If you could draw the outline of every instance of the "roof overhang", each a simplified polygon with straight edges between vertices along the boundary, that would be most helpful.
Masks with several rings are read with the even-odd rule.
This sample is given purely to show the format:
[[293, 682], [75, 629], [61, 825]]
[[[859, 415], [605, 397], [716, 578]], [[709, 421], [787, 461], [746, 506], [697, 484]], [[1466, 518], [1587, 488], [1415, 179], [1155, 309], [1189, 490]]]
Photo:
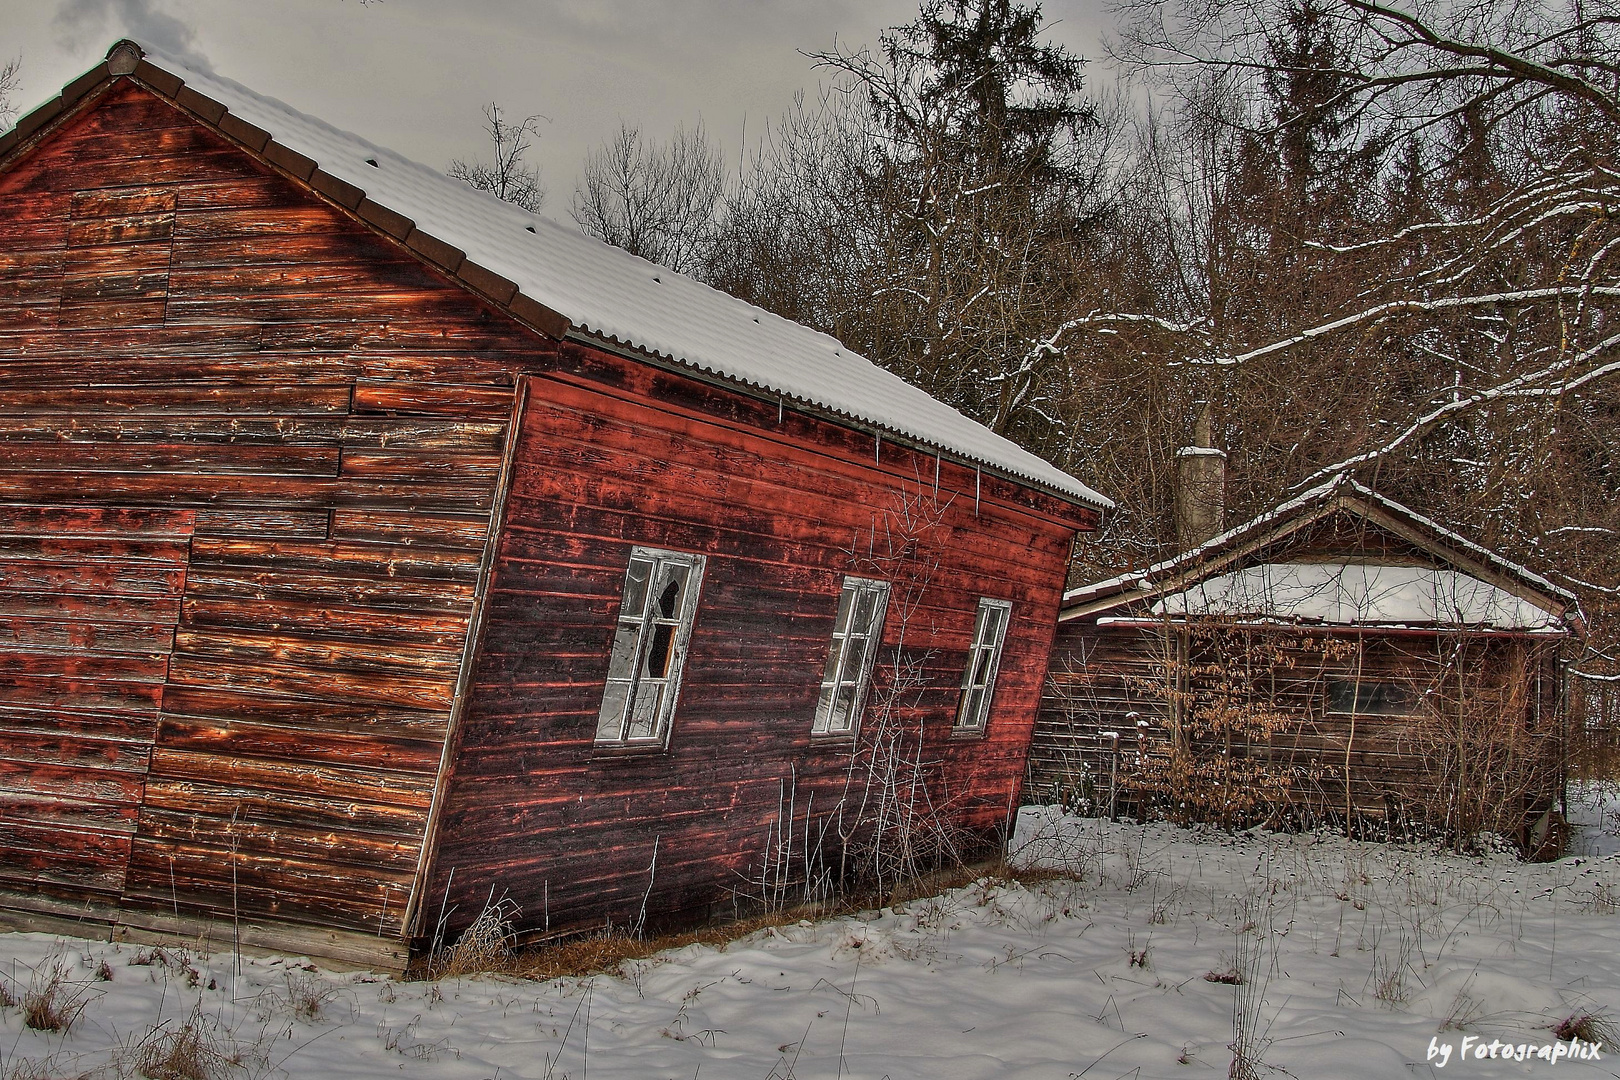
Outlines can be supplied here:
[[1581, 623], [1576, 596], [1522, 566], [1504, 558], [1342, 474], [1182, 554], [1143, 570], [1071, 590], [1064, 595], [1059, 621], [1099, 618], [1111, 611], [1179, 593], [1200, 582], [1228, 572], [1335, 514], [1345, 513], [1371, 523], [1455, 569], [1551, 613], [1579, 633]]

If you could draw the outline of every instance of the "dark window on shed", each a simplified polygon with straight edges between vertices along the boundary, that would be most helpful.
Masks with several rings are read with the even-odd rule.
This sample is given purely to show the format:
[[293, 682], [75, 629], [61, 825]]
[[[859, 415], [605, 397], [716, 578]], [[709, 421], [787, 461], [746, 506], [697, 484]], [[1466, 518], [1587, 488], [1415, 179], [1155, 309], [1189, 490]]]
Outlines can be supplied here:
[[812, 732], [816, 735], [849, 735], [856, 730], [882, 630], [889, 594], [888, 582], [849, 577], [843, 583]]
[[1409, 686], [1403, 683], [1378, 680], [1328, 679], [1326, 689], [1327, 713], [1347, 715], [1410, 715], [1415, 711], [1417, 703], [1415, 695]]
[[598, 745], [665, 745], [674, 711], [705, 562], [704, 556], [637, 547], [631, 555], [613, 641], [608, 674], [595, 738]]
[[964, 676], [962, 695], [954, 727], [956, 733], [976, 733], [984, 730], [990, 708], [1004, 640], [1010, 616], [1011, 602], [982, 597], [978, 605], [973, 639]]

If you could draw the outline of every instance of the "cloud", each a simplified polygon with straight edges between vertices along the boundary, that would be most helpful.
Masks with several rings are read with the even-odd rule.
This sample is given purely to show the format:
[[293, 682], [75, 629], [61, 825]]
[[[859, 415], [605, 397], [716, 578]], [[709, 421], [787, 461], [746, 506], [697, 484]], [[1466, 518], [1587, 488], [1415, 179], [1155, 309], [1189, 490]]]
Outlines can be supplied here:
[[166, 10], [163, 0], [65, 0], [52, 22], [62, 48], [69, 49], [82, 47], [86, 39], [111, 43], [112, 36], [127, 36], [177, 59], [189, 66], [204, 72], [212, 72], [212, 64], [197, 46], [195, 32], [186, 22]]

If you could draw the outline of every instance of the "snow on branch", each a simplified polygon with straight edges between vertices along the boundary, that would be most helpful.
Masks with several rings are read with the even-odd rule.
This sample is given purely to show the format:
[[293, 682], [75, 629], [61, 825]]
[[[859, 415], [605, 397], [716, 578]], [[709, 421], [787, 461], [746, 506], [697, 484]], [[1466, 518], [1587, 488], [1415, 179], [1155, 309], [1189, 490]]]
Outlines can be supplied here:
[[1308, 487], [1332, 476], [1384, 457], [1437, 427], [1455, 415], [1485, 404], [1515, 397], [1560, 396], [1600, 378], [1620, 373], [1620, 361], [1605, 364], [1576, 378], [1559, 382], [1572, 368], [1620, 345], [1620, 334], [1614, 334], [1590, 348], [1540, 369], [1479, 392], [1457, 398], [1419, 418], [1393, 439], [1376, 448], [1342, 460], [1319, 470], [1295, 484], [1296, 488]]
[[1290, 337], [1278, 340], [1243, 353], [1192, 362], [1225, 366], [1238, 365], [1356, 325], [1394, 315], [1441, 311], [1473, 307], [1483, 307], [1577, 296], [1581, 294], [1620, 298], [1620, 286], [1604, 286], [1581, 288], [1570, 286], [1555, 286], [1460, 297], [1448, 297], [1430, 300], [1402, 300], [1390, 301], [1304, 330]]

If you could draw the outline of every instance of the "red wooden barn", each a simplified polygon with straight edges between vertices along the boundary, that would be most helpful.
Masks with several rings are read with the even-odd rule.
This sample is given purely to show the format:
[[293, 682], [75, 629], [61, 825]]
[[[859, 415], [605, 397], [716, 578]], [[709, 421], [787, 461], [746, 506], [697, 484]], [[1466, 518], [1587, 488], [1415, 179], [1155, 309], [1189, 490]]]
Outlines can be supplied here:
[[828, 856], [882, 802], [871, 781], [904, 766], [925, 778], [930, 819], [981, 837], [1002, 827], [1021, 782], [1072, 540], [1108, 503], [1082, 484], [819, 334], [501, 202], [230, 82], [126, 43], [0, 140], [0, 901], [10, 925], [93, 924], [110, 933], [235, 933], [243, 942], [391, 966], [505, 894], [533, 933], [707, 912], [817, 873], [804, 839]]

